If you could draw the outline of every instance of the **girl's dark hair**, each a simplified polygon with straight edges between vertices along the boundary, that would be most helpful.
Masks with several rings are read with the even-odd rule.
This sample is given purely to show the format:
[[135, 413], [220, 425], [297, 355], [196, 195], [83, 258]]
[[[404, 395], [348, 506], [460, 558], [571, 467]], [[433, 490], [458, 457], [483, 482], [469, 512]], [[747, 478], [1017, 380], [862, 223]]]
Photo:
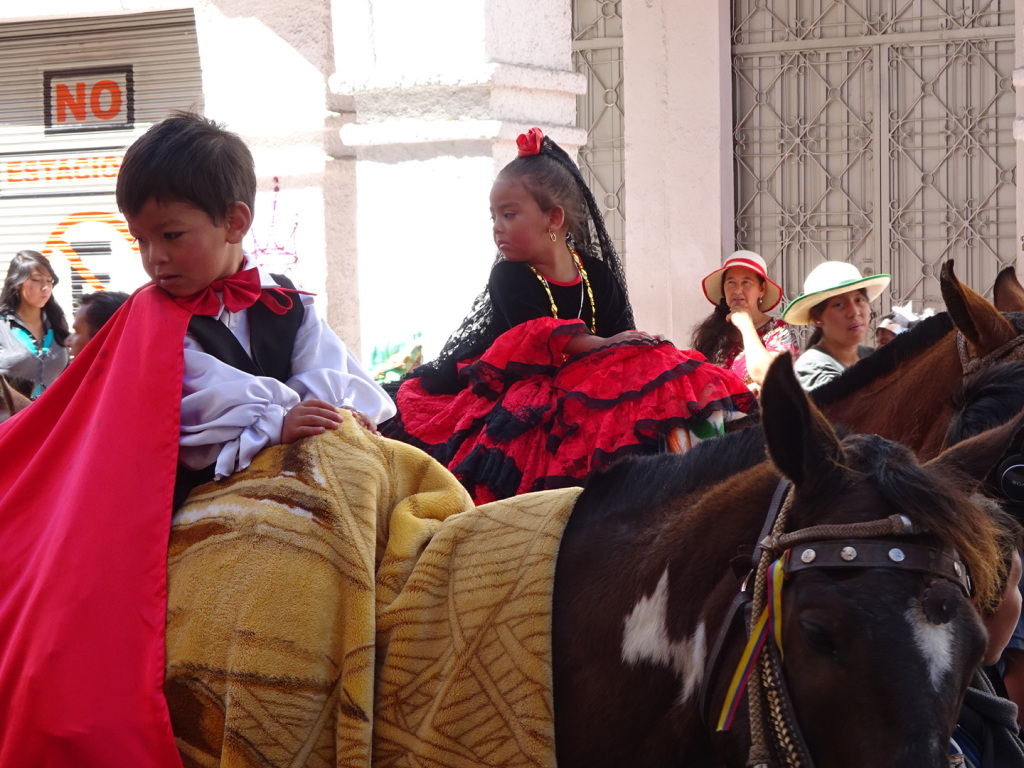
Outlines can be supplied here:
[[159, 203], [181, 201], [204, 211], [215, 222], [221, 221], [235, 201], [242, 201], [254, 212], [256, 180], [252, 155], [242, 139], [219, 124], [200, 115], [188, 112], [175, 112], [171, 116], [152, 126], [127, 149], [117, 177], [115, 194], [119, 209], [127, 215], [136, 216], [151, 198]]
[[[55, 287], [60, 280], [46, 257], [35, 251], [22, 249], [11, 260], [0, 297], [0, 316], [16, 313], [21, 303], [20, 288], [30, 277], [34, 270], [39, 269], [47, 273], [53, 281]], [[69, 334], [69, 329], [63, 310], [52, 294], [43, 309], [43, 313], [54, 333], [54, 341], [61, 346]]]
[[[599, 207], [575, 163], [566, 152], [548, 137], [543, 137], [539, 154], [516, 157], [499, 172], [498, 179], [513, 179], [521, 183], [545, 213], [557, 205], [565, 211], [568, 233], [568, 243], [583, 256], [589, 256], [603, 261], [617, 279], [628, 302], [628, 296], [623, 268], [607, 230]], [[486, 287], [475, 299], [469, 313], [460, 326], [449, 338], [437, 358], [416, 368], [403, 378], [422, 378], [424, 388], [433, 393], [455, 393], [461, 388], [456, 367], [458, 362], [481, 355], [499, 335], [493, 320], [493, 308], [489, 292]], [[394, 394], [402, 381], [384, 387]], [[495, 261], [504, 259], [499, 252]]]
[[[708, 360], [717, 365], [723, 365], [729, 362], [729, 355], [742, 345], [742, 336], [738, 329], [727, 320], [730, 310], [724, 296], [711, 314], [694, 329], [691, 340], [691, 347], [702, 353]], [[765, 286], [765, 279], [759, 275], [756, 275], [761, 286]], [[723, 287], [728, 269], [720, 277]]]
[[731, 323], [727, 319], [730, 310], [724, 297], [716, 306], [711, 314], [695, 327], [691, 340], [691, 347], [702, 353], [709, 361], [717, 365], [725, 364], [731, 351], [737, 348], [742, 342], [741, 332]]

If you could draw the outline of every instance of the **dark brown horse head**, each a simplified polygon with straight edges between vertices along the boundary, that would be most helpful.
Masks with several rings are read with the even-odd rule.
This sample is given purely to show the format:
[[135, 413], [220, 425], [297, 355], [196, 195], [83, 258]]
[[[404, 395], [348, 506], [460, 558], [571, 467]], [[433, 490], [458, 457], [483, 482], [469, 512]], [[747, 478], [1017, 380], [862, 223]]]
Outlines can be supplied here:
[[[784, 534], [769, 541], [773, 560], [789, 550], [787, 562], [804, 562], [799, 536], [844, 537], [844, 545], [877, 550], [877, 558], [842, 564], [823, 557], [786, 577], [782, 591], [783, 676], [809, 754], [817, 768], [903, 765], [946, 768], [949, 739], [965, 688], [980, 659], [985, 636], [962, 574], [969, 570], [976, 600], [988, 600], [996, 593], [998, 549], [989, 509], [973, 495], [976, 483], [1001, 456], [1020, 423], [983, 433], [922, 465], [908, 448], [873, 434], [840, 438], [798, 385], [787, 356], [771, 367], [762, 391], [762, 426], [702, 443], [684, 456], [665, 455], [618, 463], [589, 482], [577, 502], [559, 549], [554, 592], [552, 647], [557, 758], [559, 766], [746, 766], [749, 731], [745, 705], [740, 703], [731, 731], [714, 732], [745, 642], [743, 614], [729, 611], [744, 581], [736, 566], [749, 565], [782, 473], [793, 482]], [[891, 530], [849, 539], [851, 525], [875, 527], [886, 519]], [[914, 569], [895, 565], [902, 551]], [[760, 461], [766, 442], [771, 462]], [[899, 517], [913, 521], [911, 533]]]
[[[947, 766], [949, 738], [965, 690], [984, 650], [984, 635], [974, 606], [955, 579], [886, 567], [813, 568], [791, 577], [783, 595], [785, 675], [806, 744], [816, 766], [890, 765]], [[956, 552], [972, 575], [976, 600], [993, 600], [998, 583], [994, 525], [985, 506], [976, 502], [971, 492], [1003, 454], [1022, 424], [1020, 419], [955, 446], [922, 466], [905, 447], [872, 435], [854, 435], [840, 442], [819, 413], [802, 396], [788, 366], [776, 365], [766, 379], [762, 395], [764, 426], [771, 460], [794, 483], [790, 530], [901, 514], [908, 517], [921, 535], [895, 538], [883, 546], [909, 549], [912, 542], [925, 540], [931, 548]], [[895, 740], [880, 736], [894, 731], [902, 736]], [[867, 544], [851, 543], [851, 547], [866, 550]]]

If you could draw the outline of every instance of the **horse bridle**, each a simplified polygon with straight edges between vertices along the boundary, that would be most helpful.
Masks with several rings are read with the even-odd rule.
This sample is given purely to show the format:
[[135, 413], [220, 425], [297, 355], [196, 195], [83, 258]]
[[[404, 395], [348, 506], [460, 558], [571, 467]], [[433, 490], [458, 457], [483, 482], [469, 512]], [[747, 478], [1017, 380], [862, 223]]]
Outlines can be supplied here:
[[[972, 359], [967, 339], [961, 331], [957, 331], [956, 343], [963, 374], [966, 377], [1009, 357], [1011, 353], [1024, 343], [1024, 334], [1018, 335], [982, 357], [976, 357]], [[1015, 355], [1012, 359], [1021, 359], [1021, 355]]]
[[[783, 531], [791, 501], [789, 480], [782, 478], [776, 488], [752, 561], [752, 567], [717, 634], [709, 659], [707, 681], [714, 679], [726, 639], [743, 608], [752, 608], [745, 624], [748, 638], [753, 620], [765, 611], [769, 566], [779, 560], [786, 575], [813, 569], [885, 568], [930, 574], [957, 584], [968, 598], [972, 591], [969, 577], [960, 559], [951, 551], [891, 538], [918, 535], [909, 519], [901, 515], [860, 523], [818, 525], [787, 533]], [[748, 766], [767, 768], [771, 759], [767, 734], [771, 735], [775, 754], [787, 768], [813, 768], [813, 762], [800, 731], [793, 705], [783, 677], [781, 653], [769, 632], [747, 686], [751, 744]], [[706, 683], [701, 698], [701, 712], [707, 724], [712, 688]], [[748, 591], [750, 575], [755, 575], [752, 591]]]

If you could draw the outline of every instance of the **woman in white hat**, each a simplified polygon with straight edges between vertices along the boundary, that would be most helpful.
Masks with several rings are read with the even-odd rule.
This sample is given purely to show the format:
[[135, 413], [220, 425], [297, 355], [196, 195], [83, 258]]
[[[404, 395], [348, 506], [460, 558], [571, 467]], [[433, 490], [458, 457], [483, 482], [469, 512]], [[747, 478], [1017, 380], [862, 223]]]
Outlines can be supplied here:
[[702, 282], [703, 293], [716, 308], [694, 331], [691, 345], [712, 363], [731, 370], [743, 379], [755, 392], [762, 382], [771, 360], [783, 351], [798, 352], [798, 340], [793, 327], [766, 313], [779, 304], [782, 294], [781, 288], [768, 278], [766, 264], [761, 256], [751, 251], [741, 250], [730, 255], [719, 269], [706, 276]]
[[874, 351], [871, 347], [863, 345], [869, 326], [871, 315], [870, 303], [884, 291], [891, 279], [887, 273], [864, 277], [855, 265], [846, 262], [826, 261], [811, 271], [804, 282], [804, 293], [792, 301], [783, 312], [783, 320], [798, 325], [815, 325], [816, 329], [809, 342], [809, 346], [795, 363], [795, 372], [805, 390], [812, 390], [839, 376], [847, 368]]

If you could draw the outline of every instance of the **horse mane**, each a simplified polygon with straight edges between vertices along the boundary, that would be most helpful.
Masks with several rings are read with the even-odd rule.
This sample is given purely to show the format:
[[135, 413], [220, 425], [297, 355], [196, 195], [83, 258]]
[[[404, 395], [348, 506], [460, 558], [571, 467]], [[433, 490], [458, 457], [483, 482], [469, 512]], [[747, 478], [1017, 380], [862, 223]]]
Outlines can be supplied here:
[[[954, 397], [952, 403], [954, 414], [945, 437], [945, 445], [950, 446], [986, 430], [1003, 424], [1024, 409], [1024, 361], [1014, 361], [983, 369], [968, 380]], [[1024, 524], [1024, 503], [1007, 498], [1000, 487], [998, 467], [994, 467], [986, 479], [983, 487], [986, 493], [996, 498], [1000, 507]], [[1006, 454], [1022, 453], [1021, 440], [1019, 436]]]
[[969, 379], [953, 398], [952, 405], [955, 413], [946, 435], [946, 444], [951, 445], [983, 431], [1002, 424], [1024, 409], [1024, 361], [1012, 361], [1006, 363], [985, 368]]
[[857, 473], [868, 478], [883, 500], [886, 507], [904, 510], [919, 531], [925, 530], [939, 541], [956, 551], [968, 569], [980, 608], [991, 607], [999, 600], [999, 586], [1001, 578], [1001, 555], [997, 523], [983, 506], [974, 501], [974, 480], [937, 471], [926, 464], [919, 464], [909, 448], [876, 435], [854, 434], [844, 441], [848, 466]]
[[669, 453], [643, 456], [627, 456], [589, 478], [576, 504], [573, 520], [586, 516], [590, 521], [598, 518], [590, 516], [616, 514], [623, 509], [653, 510], [700, 487], [720, 482], [744, 470], [754, 467], [766, 459], [764, 431], [760, 425], [753, 426], [702, 442], [683, 455]]
[[819, 408], [826, 407], [846, 398], [867, 385], [891, 373], [906, 362], [916, 357], [932, 347], [953, 330], [953, 321], [946, 311], [923, 320], [909, 330], [849, 368], [840, 376], [810, 392], [812, 399]]

